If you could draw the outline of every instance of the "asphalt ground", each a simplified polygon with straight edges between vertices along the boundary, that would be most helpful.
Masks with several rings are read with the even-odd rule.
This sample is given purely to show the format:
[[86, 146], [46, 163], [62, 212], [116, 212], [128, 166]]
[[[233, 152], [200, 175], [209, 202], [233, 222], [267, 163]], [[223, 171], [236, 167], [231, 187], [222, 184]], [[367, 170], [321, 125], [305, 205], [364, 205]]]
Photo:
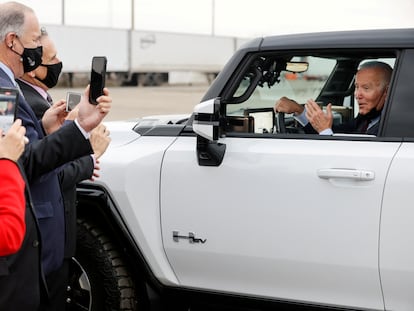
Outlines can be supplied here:
[[[113, 100], [111, 111], [106, 118], [107, 121], [121, 120], [125, 120], [143, 117], [152, 115], [169, 114], [190, 114], [193, 110], [194, 106], [198, 104], [205, 93], [209, 86], [207, 85], [177, 86], [143, 87], [141, 86], [115, 87], [109, 87], [110, 94]], [[61, 99], [65, 99], [67, 91], [84, 93], [84, 88], [59, 88], [48, 90], [54, 101]]]

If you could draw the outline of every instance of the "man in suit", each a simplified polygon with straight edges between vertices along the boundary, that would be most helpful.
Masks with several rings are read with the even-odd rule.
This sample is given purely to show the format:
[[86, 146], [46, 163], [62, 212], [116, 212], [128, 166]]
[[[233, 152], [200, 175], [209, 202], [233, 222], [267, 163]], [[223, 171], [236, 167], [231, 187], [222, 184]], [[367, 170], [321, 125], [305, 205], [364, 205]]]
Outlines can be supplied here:
[[20, 249], [25, 233], [25, 206], [24, 189], [25, 185], [16, 162], [24, 150], [25, 144], [24, 139], [25, 129], [21, 124], [21, 120], [16, 120], [3, 137], [3, 130], [0, 129], [0, 257], [8, 256], [15, 253]]
[[275, 109], [276, 112], [294, 113], [295, 118], [304, 126], [307, 133], [318, 133], [322, 135], [332, 135], [334, 131], [342, 133], [352, 133], [377, 135], [379, 128], [379, 123], [382, 110], [384, 106], [392, 73], [392, 69], [388, 64], [377, 61], [370, 61], [361, 65], [355, 77], [355, 90], [354, 94], [359, 106], [359, 115], [348, 123], [338, 126], [332, 129], [333, 123], [333, 116], [330, 103], [326, 108], [326, 114], [315, 101], [309, 100], [305, 106], [300, 105], [294, 100], [283, 97], [276, 102]]
[[[67, 288], [69, 281], [69, 269], [71, 258], [75, 255], [76, 235], [76, 184], [83, 180], [92, 178], [97, 161], [106, 149], [110, 141], [108, 132], [102, 124], [91, 133], [91, 141], [94, 152], [93, 156], [86, 156], [70, 163], [64, 167], [56, 174], [57, 178], [50, 176], [30, 185], [32, 197], [40, 226], [40, 231], [43, 237], [43, 253], [42, 257], [46, 280], [49, 292], [49, 304], [43, 307], [44, 310], [64, 310], [67, 296]], [[62, 67], [62, 63], [57, 56], [57, 51], [53, 42], [44, 28], [42, 27], [40, 41], [43, 49], [42, 64], [33, 71], [25, 73], [21, 78], [16, 80], [20, 87], [26, 100], [31, 107], [37, 118], [41, 120], [46, 111], [53, 105], [51, 97], [48, 93], [48, 89], [56, 86]], [[63, 259], [58, 267], [51, 269], [49, 258], [53, 255], [56, 259], [59, 251], [63, 255]], [[52, 210], [47, 213], [43, 212], [46, 205]], [[62, 190], [51, 194], [50, 189]], [[64, 237], [64, 240], [55, 238], [58, 236]], [[38, 133], [39, 137], [43, 137], [43, 133]], [[59, 199], [53, 201], [53, 196]], [[60, 224], [63, 218], [64, 225]], [[58, 187], [55, 186], [59, 181]]]
[[[84, 96], [80, 103], [78, 116], [74, 122], [63, 127], [65, 105], [56, 105], [39, 123], [25, 99], [21, 97], [19, 103], [19, 116], [24, 120], [26, 127], [32, 130], [26, 134], [34, 141], [26, 147], [20, 161], [24, 168], [27, 178], [27, 183], [31, 184], [43, 178], [45, 174], [68, 162], [93, 152], [88, 138], [92, 129], [96, 127], [109, 112], [111, 100], [106, 88], [103, 95], [98, 100], [98, 105], [92, 105], [88, 103], [89, 88], [86, 88]], [[42, 268], [40, 262], [41, 246], [38, 226], [34, 212], [31, 205], [31, 196], [26, 186], [26, 233], [22, 246], [16, 254], [6, 257], [2, 257], [0, 261], [0, 310], [37, 310], [40, 302], [41, 290], [44, 286]], [[0, 86], [9, 87], [16, 87], [14, 79], [22, 76], [24, 72], [32, 71], [41, 63], [40, 28], [36, 15], [31, 8], [15, 2], [0, 3]], [[43, 131], [48, 135], [40, 139], [38, 135]]]
[[61, 61], [58, 57], [58, 53], [53, 41], [52, 40], [44, 27], [42, 27], [40, 41], [43, 50], [42, 57], [42, 62], [35, 70], [25, 73], [21, 78], [16, 80], [26, 99], [35, 113], [37, 119], [41, 120], [44, 114], [53, 104], [52, 98], [48, 92], [49, 89], [55, 87], [57, 84], [63, 65]]

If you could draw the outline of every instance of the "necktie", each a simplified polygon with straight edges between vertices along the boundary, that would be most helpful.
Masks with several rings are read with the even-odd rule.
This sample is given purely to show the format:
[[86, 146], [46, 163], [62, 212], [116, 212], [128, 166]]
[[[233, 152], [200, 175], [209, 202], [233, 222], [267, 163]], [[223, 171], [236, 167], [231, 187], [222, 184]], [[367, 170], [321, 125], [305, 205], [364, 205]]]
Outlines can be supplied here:
[[364, 135], [367, 131], [370, 121], [369, 119], [364, 119], [366, 120], [363, 120], [361, 127], [361, 133], [364, 133]]
[[53, 104], [53, 101], [50, 95], [47, 93], [47, 100], [50, 106], [54, 105]]

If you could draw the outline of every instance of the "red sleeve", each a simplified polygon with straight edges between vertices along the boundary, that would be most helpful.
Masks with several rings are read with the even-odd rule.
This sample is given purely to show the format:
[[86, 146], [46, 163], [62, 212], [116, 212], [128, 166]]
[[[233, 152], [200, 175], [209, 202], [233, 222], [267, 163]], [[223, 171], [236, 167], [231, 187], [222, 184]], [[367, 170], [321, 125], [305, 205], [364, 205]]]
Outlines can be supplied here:
[[17, 252], [21, 246], [25, 233], [25, 196], [24, 192], [25, 184], [18, 167], [14, 162], [4, 159], [0, 159], [0, 256], [6, 256]]

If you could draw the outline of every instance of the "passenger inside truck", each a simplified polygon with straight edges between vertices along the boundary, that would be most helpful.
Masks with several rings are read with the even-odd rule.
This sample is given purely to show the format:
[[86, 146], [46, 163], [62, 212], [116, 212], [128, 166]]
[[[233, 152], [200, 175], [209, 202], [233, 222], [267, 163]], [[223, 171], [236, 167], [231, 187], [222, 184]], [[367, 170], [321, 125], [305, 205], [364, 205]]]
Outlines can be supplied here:
[[350, 51], [347, 55], [335, 55], [330, 53], [316, 52], [312, 54], [297, 56], [276, 56], [272, 54], [265, 54], [250, 61], [250, 65], [246, 70], [242, 80], [235, 82], [222, 98], [226, 104], [225, 119], [225, 132], [230, 133], [277, 134], [293, 134], [314, 133], [303, 126], [292, 111], [284, 113], [283, 109], [275, 109], [276, 102], [282, 98], [291, 99], [303, 107], [310, 98], [325, 111], [330, 102], [333, 116], [333, 126], [339, 126], [348, 122], [358, 115], [358, 106], [354, 98], [355, 84], [355, 76], [360, 66], [368, 62], [380, 61], [393, 67], [396, 58], [393, 53], [377, 55], [373, 54], [368, 56], [357, 51]]

